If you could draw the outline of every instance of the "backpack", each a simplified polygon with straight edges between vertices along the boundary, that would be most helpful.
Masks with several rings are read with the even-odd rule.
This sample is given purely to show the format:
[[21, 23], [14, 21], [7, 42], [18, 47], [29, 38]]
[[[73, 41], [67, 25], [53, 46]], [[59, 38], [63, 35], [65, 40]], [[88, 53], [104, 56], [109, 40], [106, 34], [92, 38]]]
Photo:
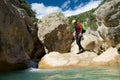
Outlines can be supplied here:
[[82, 33], [85, 33], [87, 28], [86, 29], [86, 25], [84, 23], [80, 24], [82, 25]]

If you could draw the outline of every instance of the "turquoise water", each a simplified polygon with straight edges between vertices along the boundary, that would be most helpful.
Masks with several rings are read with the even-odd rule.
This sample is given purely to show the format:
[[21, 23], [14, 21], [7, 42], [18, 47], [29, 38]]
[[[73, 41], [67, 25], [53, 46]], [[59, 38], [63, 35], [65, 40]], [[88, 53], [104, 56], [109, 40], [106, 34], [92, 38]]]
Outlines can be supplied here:
[[32, 68], [21, 71], [16, 71], [9, 73], [0, 74], [0, 80], [120, 80], [120, 67], [104, 67], [100, 68], [83, 68], [67, 69], [56, 69], [58, 70], [54, 69], [50, 70], [36, 69]]

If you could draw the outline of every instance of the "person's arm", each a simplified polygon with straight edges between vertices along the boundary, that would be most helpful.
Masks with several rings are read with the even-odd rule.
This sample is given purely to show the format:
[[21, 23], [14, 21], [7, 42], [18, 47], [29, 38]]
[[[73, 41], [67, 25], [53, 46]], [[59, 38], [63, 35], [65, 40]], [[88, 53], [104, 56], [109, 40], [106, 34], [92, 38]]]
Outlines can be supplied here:
[[76, 39], [76, 31], [74, 31], [73, 34], [74, 39]]

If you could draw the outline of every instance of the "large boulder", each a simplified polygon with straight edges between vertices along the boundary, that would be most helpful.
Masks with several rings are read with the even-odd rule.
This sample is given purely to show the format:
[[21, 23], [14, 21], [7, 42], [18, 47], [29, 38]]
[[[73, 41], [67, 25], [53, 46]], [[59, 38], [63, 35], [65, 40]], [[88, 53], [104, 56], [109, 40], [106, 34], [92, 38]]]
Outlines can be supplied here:
[[79, 54], [67, 53], [63, 54], [62, 52], [62, 54], [58, 52], [51, 52], [43, 57], [40, 62], [39, 61], [38, 68], [42, 69], [41, 68], [45, 69], [50, 68], [66, 68], [70, 67], [68, 68], [75, 67], [83, 67], [84, 66], [85, 67], [91, 65], [92, 59], [98, 56], [97, 55], [97, 54], [93, 52], [89, 52], [87, 51], [83, 53], [78, 55]]
[[96, 53], [89, 51], [84, 51], [84, 52], [80, 54], [76, 54], [77, 50], [78, 52], [78, 47], [76, 43], [74, 41], [72, 45], [71, 51], [70, 53], [66, 53], [62, 54], [64, 53], [54, 52], [50, 52], [50, 53], [45, 55], [41, 60], [38, 65], [38, 68], [43, 69], [59, 68], [65, 68], [80, 67], [92, 67], [103, 66], [107, 66], [120, 65], [120, 55], [118, 53], [116, 48], [112, 48], [112, 47], [108, 49], [104, 52], [102, 54], [98, 55]]
[[[88, 51], [93, 51], [98, 54], [101, 54], [104, 50], [100, 47], [102, 47], [103, 39], [102, 39], [97, 31], [92, 31], [92, 30], [88, 28], [86, 32], [87, 33], [84, 33], [82, 38], [81, 39], [81, 44], [84, 49]], [[77, 43], [76, 45], [76, 40], [72, 43], [71, 48], [71, 53], [75, 53], [79, 52], [79, 49]], [[74, 36], [74, 33], [73, 34]]]
[[99, 38], [91, 34], [85, 33], [83, 36], [83, 41], [82, 39], [81, 44], [85, 50], [89, 50], [94, 51], [97, 53], [99, 53], [101, 51], [100, 46], [101, 46], [101, 42]]
[[94, 58], [93, 59], [94, 63], [96, 63], [96, 65], [111, 65], [115, 64], [116, 65], [120, 64], [120, 60], [119, 62], [120, 58], [120, 55], [118, 53], [116, 48], [113, 48], [111, 47], [109, 48], [104, 52], [100, 55]]
[[119, 35], [120, 29], [120, 7], [119, 3], [120, 5], [120, 0], [113, 0], [111, 1], [106, 3], [101, 6], [97, 9], [95, 13], [96, 13], [98, 25], [98, 27], [99, 25], [98, 30], [101, 36], [109, 47], [111, 46], [115, 47], [116, 46], [120, 43], [120, 33]]
[[71, 53], [75, 53], [75, 54], [79, 52], [79, 48], [76, 42], [76, 39], [71, 45], [71, 50], [70, 51]]
[[[39, 58], [37, 57], [42, 55], [39, 54], [42, 52], [44, 52], [44, 48], [42, 44], [38, 41], [37, 36], [37, 29], [33, 24], [31, 20], [28, 16], [26, 12], [21, 8], [20, 7], [21, 5], [18, 0], [0, 0], [0, 17], [1, 15], [0, 22], [0, 72], [6, 70], [13, 70], [22, 68], [26, 68], [27, 67], [27, 63], [29, 62], [31, 55], [36, 56], [35, 58]], [[39, 43], [36, 45], [40, 47], [41, 48], [35, 47], [36, 43]]]
[[49, 52], [54, 51], [63, 52], [67, 52], [71, 49], [70, 48], [71, 43], [72, 35], [70, 31], [70, 27], [69, 27], [67, 18], [65, 18], [63, 14], [59, 12], [55, 13], [52, 13], [42, 18], [42, 20], [39, 20], [38, 23], [38, 30], [39, 28], [38, 33], [39, 38], [45, 46], [48, 51]]

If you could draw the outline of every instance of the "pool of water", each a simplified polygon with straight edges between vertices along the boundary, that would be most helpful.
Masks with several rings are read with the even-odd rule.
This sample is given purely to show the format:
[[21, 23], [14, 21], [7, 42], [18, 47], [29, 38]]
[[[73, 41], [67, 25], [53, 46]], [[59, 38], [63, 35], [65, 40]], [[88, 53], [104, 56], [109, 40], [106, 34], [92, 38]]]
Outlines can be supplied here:
[[108, 67], [92, 68], [82, 68], [66, 69], [49, 69], [45, 70], [41, 69], [30, 68], [25, 70], [20, 71], [16, 71], [2, 74], [0, 74], [0, 80], [120, 80], [120, 66], [116, 66], [118, 67]]

